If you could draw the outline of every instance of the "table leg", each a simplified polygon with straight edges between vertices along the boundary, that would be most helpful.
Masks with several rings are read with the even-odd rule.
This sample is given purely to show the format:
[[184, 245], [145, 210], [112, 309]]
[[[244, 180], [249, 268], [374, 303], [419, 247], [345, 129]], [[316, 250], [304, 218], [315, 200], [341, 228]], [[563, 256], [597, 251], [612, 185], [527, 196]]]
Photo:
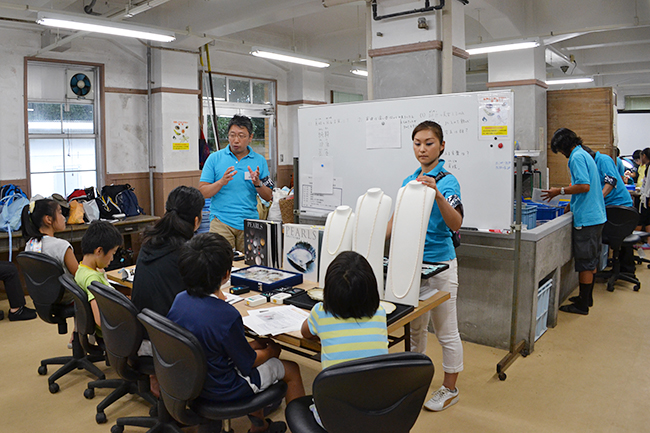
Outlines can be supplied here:
[[410, 323], [406, 323], [404, 326], [404, 341], [405, 351], [408, 352], [411, 350], [410, 337]]

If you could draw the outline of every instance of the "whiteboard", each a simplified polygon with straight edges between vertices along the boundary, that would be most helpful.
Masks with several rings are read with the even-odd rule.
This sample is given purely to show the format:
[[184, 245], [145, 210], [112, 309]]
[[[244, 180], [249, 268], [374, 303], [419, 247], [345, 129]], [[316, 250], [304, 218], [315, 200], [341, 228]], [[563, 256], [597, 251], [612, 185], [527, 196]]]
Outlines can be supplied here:
[[618, 120], [617, 124], [618, 134], [618, 146], [622, 156], [628, 155], [632, 155], [634, 151], [638, 149], [642, 150], [649, 146], [648, 141], [650, 134], [650, 113], [618, 113]]
[[414, 127], [424, 120], [434, 120], [442, 126], [446, 146], [441, 159], [445, 160], [445, 168], [459, 180], [465, 214], [463, 226], [481, 229], [502, 229], [511, 227], [513, 215], [514, 142], [513, 111], [513, 93], [509, 91], [496, 91], [426, 96], [304, 107], [298, 109], [299, 137], [299, 158], [300, 210], [302, 214], [317, 216], [325, 215], [342, 203], [354, 208], [357, 198], [373, 187], [379, 187], [394, 200], [405, 178], [413, 173], [420, 166], [414, 155], [411, 134]]

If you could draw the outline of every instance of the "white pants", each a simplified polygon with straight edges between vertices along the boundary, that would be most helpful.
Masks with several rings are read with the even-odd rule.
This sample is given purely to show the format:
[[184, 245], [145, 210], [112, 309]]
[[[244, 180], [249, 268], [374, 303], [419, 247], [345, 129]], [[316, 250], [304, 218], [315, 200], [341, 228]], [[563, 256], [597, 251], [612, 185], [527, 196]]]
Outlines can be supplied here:
[[449, 268], [439, 274], [422, 281], [420, 290], [427, 298], [435, 294], [435, 289], [450, 292], [450, 299], [414, 320], [410, 323], [411, 351], [425, 353], [427, 342], [427, 328], [430, 323], [442, 348], [443, 356], [443, 371], [450, 374], [457, 373], [463, 370], [463, 348], [458, 329], [457, 310], [458, 277], [457, 266], [457, 258], [443, 263], [449, 264]]

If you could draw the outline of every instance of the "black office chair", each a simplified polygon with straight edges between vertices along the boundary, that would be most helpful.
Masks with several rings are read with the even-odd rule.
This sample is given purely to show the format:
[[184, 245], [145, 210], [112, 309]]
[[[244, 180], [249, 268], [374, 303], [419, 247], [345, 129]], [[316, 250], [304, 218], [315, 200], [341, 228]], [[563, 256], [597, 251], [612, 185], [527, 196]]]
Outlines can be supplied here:
[[607, 220], [603, 228], [602, 237], [602, 242], [610, 247], [612, 254], [611, 264], [612, 268], [608, 271], [600, 272], [596, 274], [596, 278], [603, 278], [607, 279], [607, 290], [611, 292], [614, 291], [614, 285], [617, 280], [622, 280], [634, 284], [633, 291], [639, 291], [641, 284], [633, 273], [621, 272], [621, 264], [619, 258], [621, 247], [634, 245], [640, 241], [640, 236], [632, 234], [638, 222], [639, 214], [635, 208], [626, 206], [606, 206]]
[[[149, 375], [154, 374], [152, 357], [148, 356], [139, 357], [137, 353], [143, 339], [144, 329], [137, 318], [138, 310], [128, 298], [113, 288], [95, 281], [87, 288], [94, 296], [100, 310], [102, 334], [107, 357], [110, 364], [122, 379], [107, 379], [90, 382], [83, 395], [89, 399], [94, 397], [96, 388], [113, 388], [114, 390], [97, 405], [96, 423], [105, 423], [107, 419], [104, 411], [110, 405], [125, 395], [134, 394], [138, 395], [155, 407], [157, 400], [150, 391]], [[117, 426], [126, 426], [152, 427], [157, 424], [157, 419], [150, 417], [124, 417], [117, 420]]]
[[[325, 369], [318, 374], [313, 383], [313, 396], [308, 396], [291, 401], [287, 406], [285, 415], [290, 430], [294, 433], [347, 433], [368, 432], [407, 433], [414, 425], [420, 413], [434, 373], [434, 367], [431, 361], [426, 355], [412, 352], [397, 353], [364, 358], [335, 365]], [[309, 408], [312, 403], [312, 397], [325, 430], [319, 426]]]
[[[59, 278], [63, 273], [61, 266], [53, 259], [45, 254], [33, 252], [22, 252], [16, 257], [23, 273], [28, 292], [34, 303], [38, 316], [45, 322], [57, 325], [59, 334], [67, 334], [67, 318], [75, 316], [75, 306], [71, 304], [60, 304], [66, 291]], [[48, 378], [49, 389], [52, 394], [59, 391], [59, 386], [55, 381], [66, 374], [77, 369], [84, 369], [100, 378], [105, 378], [104, 374], [92, 363], [103, 359], [104, 356], [88, 355], [82, 345], [78, 333], [73, 331], [72, 356], [62, 356], [42, 360], [37, 372], [41, 375], [47, 374], [47, 365], [63, 365]]]
[[[249, 399], [226, 403], [218, 403], [198, 398], [203, 388], [207, 369], [205, 355], [199, 342], [190, 332], [161, 315], [146, 308], [137, 316], [145, 327], [153, 346], [154, 364], [156, 375], [160, 385], [161, 398], [164, 403], [164, 408], [159, 405], [159, 413], [165, 408], [178, 423], [187, 425], [209, 424], [213, 420], [222, 421], [222, 431], [230, 432], [230, 419], [247, 415], [282, 399], [286, 393], [287, 385], [282, 380]], [[177, 425], [169, 423], [172, 430], [181, 433]]]

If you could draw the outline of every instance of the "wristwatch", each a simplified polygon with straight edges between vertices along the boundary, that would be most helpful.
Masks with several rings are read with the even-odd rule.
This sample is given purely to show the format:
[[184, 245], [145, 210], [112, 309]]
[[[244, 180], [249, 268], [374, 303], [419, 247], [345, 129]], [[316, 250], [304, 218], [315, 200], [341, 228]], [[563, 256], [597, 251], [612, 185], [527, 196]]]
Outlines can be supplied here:
[[564, 187], [561, 187], [560, 189], [560, 193], [561, 195], [565, 195], [565, 191]]

